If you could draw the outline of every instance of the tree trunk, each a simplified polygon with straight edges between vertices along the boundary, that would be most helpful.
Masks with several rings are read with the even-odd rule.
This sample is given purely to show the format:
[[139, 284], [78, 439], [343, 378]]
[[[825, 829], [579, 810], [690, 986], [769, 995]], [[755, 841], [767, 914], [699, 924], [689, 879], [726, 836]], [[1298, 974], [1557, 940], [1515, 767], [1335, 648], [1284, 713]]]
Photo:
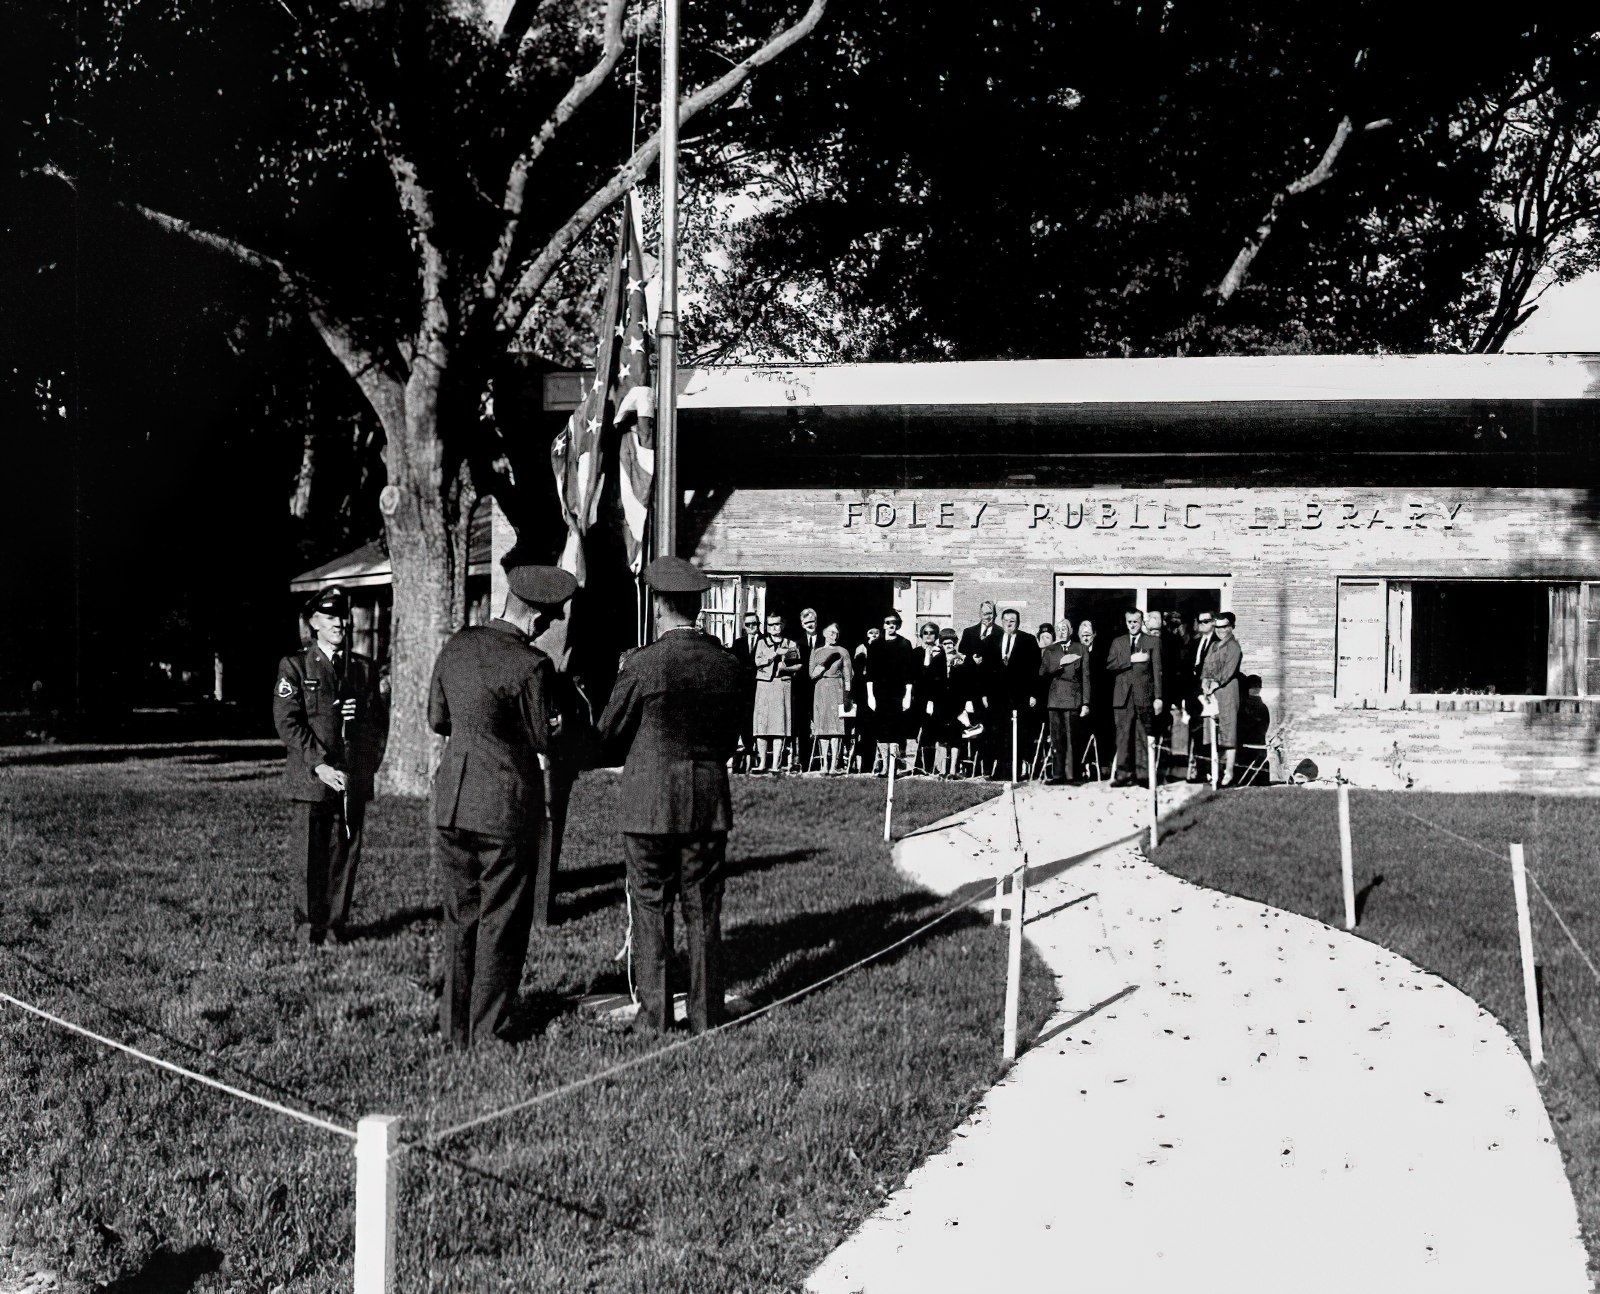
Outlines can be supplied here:
[[377, 781], [382, 793], [418, 796], [427, 795], [441, 744], [427, 724], [428, 690], [434, 662], [447, 637], [459, 626], [455, 608], [464, 606], [467, 559], [463, 530], [448, 523], [436, 400], [408, 390], [403, 436], [391, 435], [385, 450], [389, 481], [382, 500], [392, 573], [393, 611], [390, 651], [389, 731], [384, 762]]

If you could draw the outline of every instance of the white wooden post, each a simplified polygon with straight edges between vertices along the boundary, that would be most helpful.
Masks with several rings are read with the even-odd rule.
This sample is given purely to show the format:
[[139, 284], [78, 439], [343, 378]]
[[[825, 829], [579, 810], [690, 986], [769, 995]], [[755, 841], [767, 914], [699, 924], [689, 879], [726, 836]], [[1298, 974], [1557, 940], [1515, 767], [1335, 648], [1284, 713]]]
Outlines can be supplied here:
[[898, 759], [893, 744], [887, 747], [888, 776], [886, 802], [884, 817], [883, 840], [888, 843], [891, 839], [892, 816]]
[[1018, 1048], [1018, 1026], [1022, 953], [1022, 929], [1025, 916], [1026, 876], [1026, 857], [1024, 853], [1012, 877], [1012, 889], [1003, 1040], [1003, 1057], [1008, 1062], [1016, 1059]]
[[395, 1205], [396, 1183], [395, 1161], [397, 1116], [375, 1115], [359, 1119], [354, 1153], [356, 1158], [354, 1294], [393, 1294], [395, 1287]]
[[1353, 849], [1350, 810], [1349, 785], [1341, 780], [1337, 787], [1339, 832], [1341, 856], [1342, 880], [1346, 931], [1354, 931], [1357, 924], [1353, 875]]
[[1149, 787], [1149, 841], [1152, 852], [1157, 847], [1159, 839], [1158, 826], [1157, 740], [1153, 737], [1147, 737], [1147, 768]]
[[1530, 1058], [1531, 1064], [1536, 1068], [1542, 1066], [1544, 1059], [1538, 999], [1534, 951], [1532, 939], [1523, 845], [1518, 842], [1509, 845], [1522, 969]]
[[1019, 711], [1013, 710], [1011, 716], [1011, 750], [1010, 781], [1014, 785], [1018, 778], [1019, 738]]

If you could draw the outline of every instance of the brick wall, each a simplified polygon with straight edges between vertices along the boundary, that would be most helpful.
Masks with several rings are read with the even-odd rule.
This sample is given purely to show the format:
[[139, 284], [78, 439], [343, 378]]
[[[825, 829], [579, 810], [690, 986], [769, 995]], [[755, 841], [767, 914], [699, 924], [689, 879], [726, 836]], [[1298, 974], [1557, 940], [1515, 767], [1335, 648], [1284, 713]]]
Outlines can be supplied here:
[[1214, 576], [1228, 579], [1246, 673], [1262, 676], [1262, 698], [1274, 720], [1291, 725], [1285, 753], [1291, 764], [1305, 754], [1369, 779], [1386, 777], [1398, 743], [1400, 767], [1419, 785], [1529, 785], [1599, 783], [1594, 718], [1585, 710], [1352, 710], [1333, 706], [1337, 579], [1341, 577], [1600, 579], [1600, 507], [1586, 491], [1476, 488], [1416, 491], [1365, 488], [1292, 491], [1273, 489], [1037, 490], [975, 486], [969, 491], [735, 490], [698, 537], [698, 556], [709, 571], [752, 574], [951, 575], [958, 625], [973, 622], [980, 598], [1021, 609], [1025, 624], [1056, 617], [1055, 576], [1106, 576], [1108, 584], [1134, 576]]

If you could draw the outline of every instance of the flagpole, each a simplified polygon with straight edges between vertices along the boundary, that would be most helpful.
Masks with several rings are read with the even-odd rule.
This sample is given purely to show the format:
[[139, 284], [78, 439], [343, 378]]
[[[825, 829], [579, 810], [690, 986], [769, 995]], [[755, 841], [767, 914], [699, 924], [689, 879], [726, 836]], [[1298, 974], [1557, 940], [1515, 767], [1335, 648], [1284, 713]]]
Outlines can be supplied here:
[[661, 138], [660, 171], [661, 234], [661, 301], [657, 328], [658, 362], [655, 485], [655, 549], [657, 555], [679, 555], [678, 528], [681, 494], [678, 483], [676, 422], [678, 185], [679, 0], [662, 0]]

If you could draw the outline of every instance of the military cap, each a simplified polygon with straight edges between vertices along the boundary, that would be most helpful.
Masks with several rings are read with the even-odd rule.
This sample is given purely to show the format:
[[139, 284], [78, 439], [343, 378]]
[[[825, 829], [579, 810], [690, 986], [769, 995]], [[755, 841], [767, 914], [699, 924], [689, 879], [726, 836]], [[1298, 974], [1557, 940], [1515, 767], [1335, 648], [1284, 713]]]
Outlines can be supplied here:
[[686, 593], [699, 592], [711, 587], [711, 581], [689, 560], [679, 557], [667, 555], [654, 559], [645, 570], [643, 579], [648, 587], [660, 593]]
[[515, 549], [502, 560], [510, 590], [524, 602], [541, 605], [557, 605], [572, 597], [578, 587], [577, 579], [569, 572], [559, 567], [511, 559], [518, 557]]
[[301, 613], [308, 624], [312, 616], [320, 612], [343, 619], [349, 614], [348, 597], [342, 588], [336, 585], [314, 593], [305, 603]]

